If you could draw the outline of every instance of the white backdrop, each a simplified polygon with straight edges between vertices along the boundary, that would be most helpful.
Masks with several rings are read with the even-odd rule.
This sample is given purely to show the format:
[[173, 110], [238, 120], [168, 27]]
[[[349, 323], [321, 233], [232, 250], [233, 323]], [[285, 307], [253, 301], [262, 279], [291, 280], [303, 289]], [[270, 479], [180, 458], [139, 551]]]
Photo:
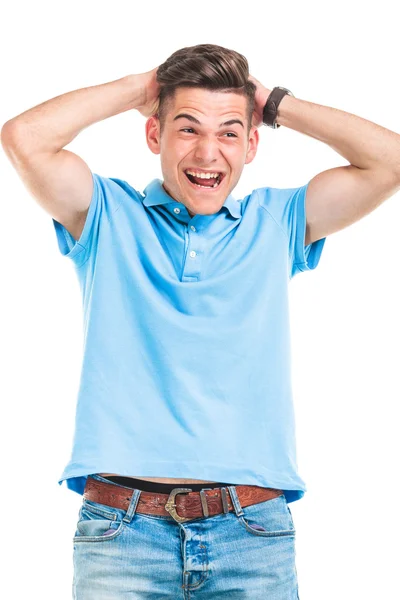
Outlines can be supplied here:
[[[296, 417], [298, 465], [308, 489], [303, 499], [290, 504], [297, 532], [296, 543], [300, 599], [318, 600], [394, 598], [398, 592], [400, 522], [396, 503], [399, 497], [399, 376], [400, 295], [398, 283], [400, 200], [398, 193], [361, 221], [328, 237], [317, 270], [298, 275], [290, 284], [294, 396]], [[247, 2], [234, 8], [231, 2], [169, 3], [83, 2], [54, 3], [41, 0], [33, 3], [15, 1], [2, 9], [0, 46], [2, 87], [0, 123], [46, 100], [69, 91], [111, 81], [128, 74], [146, 72], [160, 64], [178, 48], [209, 42], [235, 49], [247, 57], [251, 73], [269, 89], [279, 85], [291, 89], [296, 97], [355, 114], [400, 133], [397, 22], [390, 0], [369, 6], [362, 2]], [[0, 147], [1, 222], [1, 336], [2, 370], [0, 385], [2, 418], [0, 511], [2, 515], [3, 569], [2, 586], [8, 586], [7, 598], [71, 599], [72, 543], [81, 497], [56, 483], [70, 455], [81, 359], [81, 299], [72, 263], [60, 255], [51, 218], [29, 194]], [[124, 179], [141, 191], [153, 177], [162, 177], [158, 157], [147, 148], [144, 130], [145, 118], [136, 111], [128, 111], [85, 129], [68, 147], [82, 157], [94, 173]], [[245, 168], [233, 195], [239, 199], [258, 186], [298, 187], [321, 171], [349, 163], [327, 145], [283, 126], [276, 130], [262, 126], [257, 157]]]

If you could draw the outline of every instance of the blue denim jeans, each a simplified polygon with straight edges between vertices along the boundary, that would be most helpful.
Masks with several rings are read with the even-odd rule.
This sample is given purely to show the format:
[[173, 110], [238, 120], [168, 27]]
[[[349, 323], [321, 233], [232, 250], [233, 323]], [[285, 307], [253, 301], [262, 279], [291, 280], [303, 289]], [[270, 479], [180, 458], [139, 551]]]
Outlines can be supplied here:
[[[128, 510], [119, 509], [82, 498], [73, 544], [73, 599], [78, 600], [132, 600], [136, 599], [205, 600], [217, 599], [286, 600], [299, 600], [295, 560], [295, 530], [291, 512], [284, 495], [266, 501], [242, 508], [234, 486], [228, 486], [235, 511], [208, 517], [197, 518], [180, 524], [171, 516], [145, 515], [136, 511], [140, 490], [134, 491]], [[93, 478], [110, 483], [107, 479], [95, 474]]]

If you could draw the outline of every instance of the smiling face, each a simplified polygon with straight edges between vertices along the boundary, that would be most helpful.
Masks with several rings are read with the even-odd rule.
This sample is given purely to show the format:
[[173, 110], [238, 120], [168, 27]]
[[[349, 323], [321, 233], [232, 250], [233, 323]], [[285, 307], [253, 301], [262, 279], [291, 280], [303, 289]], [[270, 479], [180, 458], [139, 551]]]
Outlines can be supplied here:
[[[238, 94], [195, 88], [177, 88], [171, 107], [166, 116], [165, 126], [160, 137], [160, 123], [157, 117], [151, 116], [146, 123], [146, 135], [147, 143], [151, 151], [160, 156], [164, 190], [173, 198], [184, 204], [192, 216], [196, 214], [210, 215], [218, 212], [228, 196], [238, 183], [245, 164], [251, 163], [256, 154], [259, 138], [257, 127], [252, 127], [248, 137], [247, 106], [247, 97]], [[202, 183], [217, 182], [217, 187], [201, 187], [194, 182], [193, 174], [199, 175], [206, 172], [212, 174], [223, 174], [217, 179], [207, 179]], [[186, 174], [187, 170], [192, 174], [189, 178]]]

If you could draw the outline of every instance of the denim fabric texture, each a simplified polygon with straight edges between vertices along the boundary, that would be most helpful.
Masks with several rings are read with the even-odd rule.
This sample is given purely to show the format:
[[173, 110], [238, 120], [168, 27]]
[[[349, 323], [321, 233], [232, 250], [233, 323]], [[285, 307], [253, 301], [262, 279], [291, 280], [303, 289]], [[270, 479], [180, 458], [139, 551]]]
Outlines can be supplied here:
[[[235, 511], [210, 517], [197, 518], [180, 524], [170, 516], [145, 515], [136, 511], [141, 491], [135, 489], [128, 510], [118, 509], [83, 498], [73, 539], [73, 599], [78, 600], [112, 600], [157, 599], [210, 600], [214, 599], [299, 600], [295, 553], [295, 526], [285, 495], [242, 508], [234, 486], [228, 486]], [[110, 482], [95, 473], [94, 479]]]

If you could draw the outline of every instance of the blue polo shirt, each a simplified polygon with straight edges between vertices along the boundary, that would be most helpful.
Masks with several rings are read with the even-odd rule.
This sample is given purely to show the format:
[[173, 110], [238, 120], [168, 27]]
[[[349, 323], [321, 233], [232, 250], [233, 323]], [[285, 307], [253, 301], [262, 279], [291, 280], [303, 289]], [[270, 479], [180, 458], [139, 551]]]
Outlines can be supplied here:
[[83, 231], [77, 242], [61, 224], [53, 219], [60, 253], [71, 260], [79, 282], [83, 305], [83, 362], [77, 396], [75, 430], [70, 459], [58, 482], [82, 495], [88, 474], [106, 472], [135, 477], [185, 478], [282, 488], [289, 503], [301, 498], [307, 488], [297, 469], [294, 412], [292, 399], [288, 283], [296, 274], [316, 268], [326, 237], [305, 246], [305, 200], [308, 183], [295, 189], [257, 188], [239, 201], [230, 194], [217, 214], [190, 216], [184, 204], [173, 199], [156, 178], [141, 193], [124, 180], [93, 174], [93, 194]]

